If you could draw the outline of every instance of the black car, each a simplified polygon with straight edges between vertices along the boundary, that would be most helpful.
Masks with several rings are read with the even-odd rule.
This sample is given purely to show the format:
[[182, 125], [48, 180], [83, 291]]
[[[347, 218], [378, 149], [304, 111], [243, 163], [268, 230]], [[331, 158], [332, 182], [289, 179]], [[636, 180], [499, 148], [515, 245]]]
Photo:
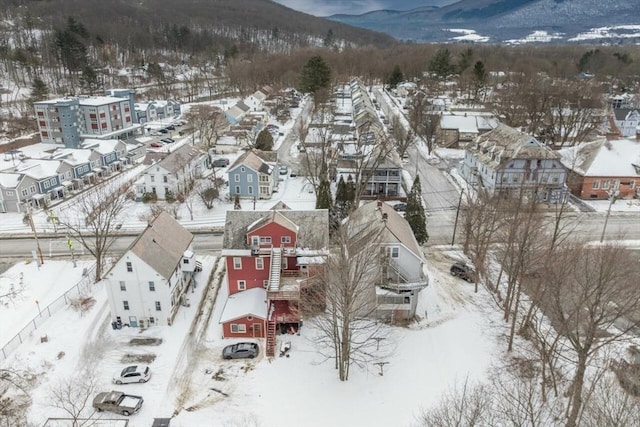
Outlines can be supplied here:
[[224, 359], [248, 358], [251, 359], [255, 358], [259, 353], [259, 348], [257, 344], [248, 342], [243, 342], [227, 346], [223, 350], [222, 355]]
[[171, 131], [175, 130], [175, 126], [174, 125], [170, 125], [166, 127], [167, 130], [171, 130]]
[[471, 283], [475, 282], [475, 272], [473, 268], [463, 262], [455, 262], [450, 269], [450, 273], [454, 276], [459, 277], [466, 281]]
[[406, 210], [406, 203], [398, 203], [393, 206], [393, 209], [398, 212], [405, 212]]
[[218, 158], [220, 159], [215, 159], [213, 162], [213, 166], [216, 167], [225, 167], [229, 165], [229, 159], [223, 158]]
[[159, 129], [158, 132], [165, 134], [169, 132], [168, 130], [164, 129]]

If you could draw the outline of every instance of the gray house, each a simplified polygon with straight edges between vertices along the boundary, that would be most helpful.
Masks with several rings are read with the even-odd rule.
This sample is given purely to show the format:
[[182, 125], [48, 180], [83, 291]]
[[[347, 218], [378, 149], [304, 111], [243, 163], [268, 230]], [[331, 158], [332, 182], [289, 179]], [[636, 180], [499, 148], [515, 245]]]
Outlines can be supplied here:
[[[10, 173], [0, 173], [0, 213], [15, 212], [21, 212], [22, 210], [20, 196], [20, 184], [24, 177], [22, 174]], [[28, 195], [28, 188], [27, 190], [26, 189]]]
[[[407, 221], [388, 204], [381, 201], [375, 201], [360, 206], [347, 219], [347, 227], [350, 247], [356, 250], [371, 250], [370, 245], [377, 245], [377, 256], [371, 257], [370, 262], [373, 267], [372, 288], [368, 295], [371, 304], [375, 304], [375, 317], [391, 322], [409, 320], [415, 316], [419, 292], [428, 285], [428, 278], [424, 272], [425, 259], [412, 231]], [[372, 242], [372, 236], [376, 236]]]
[[267, 199], [271, 198], [274, 189], [278, 184], [277, 157], [277, 152], [264, 152], [253, 149], [247, 151], [242, 155], [230, 166], [228, 171], [229, 193], [231, 197]]
[[560, 155], [539, 142], [531, 136], [501, 123], [497, 128], [478, 137], [475, 142], [467, 146], [464, 159], [460, 171], [462, 176], [468, 183], [481, 189], [490, 195], [500, 194], [505, 197], [517, 197], [522, 196], [539, 202], [556, 203], [561, 201], [565, 194], [565, 185], [567, 170], [560, 160]]

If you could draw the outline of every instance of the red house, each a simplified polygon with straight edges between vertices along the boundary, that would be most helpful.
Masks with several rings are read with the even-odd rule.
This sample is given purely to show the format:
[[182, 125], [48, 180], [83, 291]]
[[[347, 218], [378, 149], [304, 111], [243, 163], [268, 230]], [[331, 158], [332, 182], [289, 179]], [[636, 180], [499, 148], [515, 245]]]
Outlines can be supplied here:
[[241, 337], [266, 338], [266, 352], [269, 357], [275, 354], [276, 334], [297, 331], [302, 323], [301, 292], [324, 265], [324, 256], [328, 251], [328, 210], [303, 211], [281, 210], [265, 211], [227, 211], [222, 254], [226, 259], [228, 297], [220, 319], [224, 338]]

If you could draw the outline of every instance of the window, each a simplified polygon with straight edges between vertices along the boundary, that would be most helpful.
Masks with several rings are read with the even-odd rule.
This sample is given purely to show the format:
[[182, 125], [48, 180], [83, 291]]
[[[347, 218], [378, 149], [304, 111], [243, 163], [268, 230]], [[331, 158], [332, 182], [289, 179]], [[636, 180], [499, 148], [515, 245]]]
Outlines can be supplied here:
[[250, 321], [254, 320], [253, 319], [253, 316], [249, 315], [248, 317], [247, 315], [247, 320]]
[[600, 181], [598, 180], [594, 180], [592, 184], [592, 188], [595, 189], [599, 189], [600, 185]]
[[235, 194], [240, 194], [240, 188], [239, 186], [235, 186]]
[[259, 236], [252, 236], [251, 238], [251, 242], [252, 246], [258, 246], [260, 242], [260, 240]]
[[150, 182], [153, 182], [151, 183], [155, 182], [155, 177], [154, 175], [150, 175]]
[[260, 239], [260, 243], [263, 244], [271, 244], [272, 242], [272, 240], [270, 236], [266, 236], [262, 237], [261, 235]]
[[281, 239], [281, 243], [291, 243], [291, 237], [289, 236], [282, 236]]
[[124, 310], [129, 310], [129, 302], [126, 300], [123, 301], [123, 306]]
[[399, 256], [399, 248], [397, 247], [392, 247], [391, 250], [391, 257], [394, 258], [398, 258]]
[[241, 172], [245, 172], [245, 167], [241, 167]]
[[7, 191], [6, 194], [8, 196], [13, 196], [14, 194], [14, 192], [12, 191]]
[[121, 291], [126, 291], [126, 286], [125, 281], [121, 281], [119, 282], [120, 288]]
[[242, 324], [232, 324], [230, 325], [231, 333], [246, 333], [246, 325]]
[[25, 197], [28, 195], [27, 189], [23, 189], [22, 191], [21, 189], [21, 194], [24, 198]]
[[244, 280], [238, 280], [237, 283], [237, 287], [239, 291], [243, 291], [246, 290], [246, 281]]
[[629, 184], [629, 186], [632, 190], [633, 189], [635, 188], [635, 184], [636, 184], [635, 180], [631, 180]]
[[127, 272], [131, 272], [133, 271], [132, 264], [131, 262], [126, 262], [126, 266]]
[[242, 269], [242, 259], [239, 257], [235, 257], [234, 256], [233, 261], [234, 270], [238, 270]]
[[153, 281], [149, 281], [149, 290], [153, 292], [154, 290], [155, 292], [155, 283]]
[[263, 270], [264, 268], [264, 262], [263, 258], [259, 257], [258, 257], [256, 258], [255, 259], [255, 266], [256, 270]]
[[248, 189], [248, 194], [253, 194], [253, 188], [254, 187], [250, 186], [246, 189]]
[[234, 177], [234, 181], [236, 182], [240, 182], [240, 176], [239, 174], [235, 174]]
[[601, 188], [604, 189], [608, 189], [609, 187], [609, 181], [607, 180], [603, 180], [602, 183]]
[[247, 175], [247, 182], [252, 183], [253, 181], [253, 175]]
[[156, 311], [161, 311], [161, 303], [160, 301], [156, 301], [155, 303], [155, 307]]
[[163, 182], [166, 183], [168, 182], [168, 177], [165, 175], [163, 175]]

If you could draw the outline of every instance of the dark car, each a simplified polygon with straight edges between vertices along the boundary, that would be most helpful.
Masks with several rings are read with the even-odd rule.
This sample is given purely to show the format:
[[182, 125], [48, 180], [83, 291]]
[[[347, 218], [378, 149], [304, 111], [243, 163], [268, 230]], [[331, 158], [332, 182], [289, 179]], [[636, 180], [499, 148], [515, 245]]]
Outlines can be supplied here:
[[175, 126], [174, 125], [170, 125], [166, 127], [167, 130], [171, 130], [171, 131], [175, 130]]
[[229, 165], [229, 159], [224, 158], [220, 158], [213, 161], [213, 166], [216, 167], [225, 167]]
[[164, 129], [160, 129], [157, 131], [163, 134], [165, 134], [169, 132], [168, 130]]
[[406, 203], [398, 203], [393, 206], [393, 207], [395, 211], [400, 212], [405, 212], [406, 210]]
[[248, 358], [251, 359], [255, 358], [259, 353], [259, 348], [257, 344], [248, 342], [243, 342], [227, 346], [223, 350], [222, 355], [224, 359]]
[[466, 281], [471, 283], [475, 282], [475, 273], [474, 269], [470, 266], [462, 262], [455, 262], [450, 269], [451, 275], [459, 277]]

